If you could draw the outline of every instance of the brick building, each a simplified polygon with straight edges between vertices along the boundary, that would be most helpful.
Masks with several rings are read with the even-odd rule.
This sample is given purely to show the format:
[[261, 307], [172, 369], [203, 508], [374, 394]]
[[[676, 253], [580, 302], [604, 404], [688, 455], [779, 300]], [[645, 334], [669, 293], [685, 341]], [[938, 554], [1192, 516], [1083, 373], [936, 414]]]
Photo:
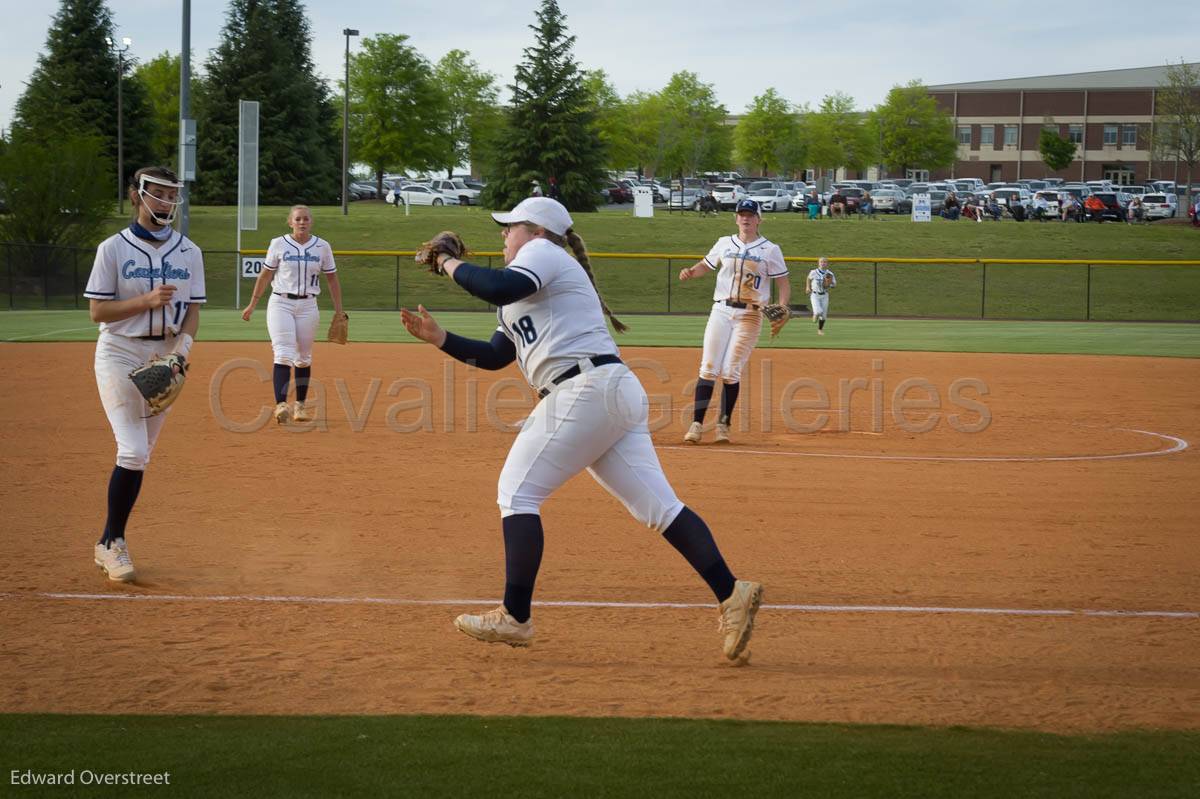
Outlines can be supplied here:
[[[1053, 176], [1071, 180], [1109, 179], [1123, 184], [1140, 183], [1148, 179], [1189, 180], [1186, 165], [1171, 161], [1152, 160], [1157, 96], [1166, 79], [1167, 68], [1162, 66], [929, 86], [928, 91], [954, 120], [959, 144], [958, 160], [952, 168], [932, 173], [931, 178], [976, 177], [988, 182]], [[1078, 144], [1076, 159], [1065, 171], [1053, 172], [1042, 161], [1038, 147], [1040, 131], [1046, 125]]]

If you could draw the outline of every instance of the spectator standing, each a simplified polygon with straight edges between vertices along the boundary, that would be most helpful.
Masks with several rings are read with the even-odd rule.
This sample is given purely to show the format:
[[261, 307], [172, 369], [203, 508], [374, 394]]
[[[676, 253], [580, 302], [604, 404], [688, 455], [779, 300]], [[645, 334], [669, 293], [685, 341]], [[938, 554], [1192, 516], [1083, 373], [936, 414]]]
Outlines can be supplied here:
[[814, 220], [818, 219], [821, 213], [821, 199], [819, 194], [815, 185], [811, 189], [806, 199], [808, 215], [808, 220]]
[[548, 195], [551, 199], [560, 200], [560, 190], [556, 178], [552, 176], [548, 180]]

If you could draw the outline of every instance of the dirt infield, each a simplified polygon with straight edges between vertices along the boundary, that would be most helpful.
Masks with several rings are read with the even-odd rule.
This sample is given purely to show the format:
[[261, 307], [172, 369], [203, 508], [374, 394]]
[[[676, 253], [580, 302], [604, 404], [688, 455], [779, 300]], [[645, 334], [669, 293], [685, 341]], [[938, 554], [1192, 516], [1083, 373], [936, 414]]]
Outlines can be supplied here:
[[[129, 540], [142, 583], [129, 587], [108, 584], [91, 565], [91, 547], [103, 523], [106, 483], [115, 450], [91, 377], [91, 344], [0, 345], [5, 580], [1, 712], [172, 713], [434, 713], [676, 716], [1093, 730], [1200, 727], [1200, 544], [1196, 539], [1200, 477], [1200, 377], [1195, 360], [759, 350], [745, 384], [732, 447], [679, 446], [698, 350], [626, 348], [651, 396], [661, 459], [680, 496], [708, 520], [736, 574], [764, 581], [767, 592], [748, 669], [729, 668], [720, 659], [715, 613], [707, 590], [669, 545], [634, 521], [586, 475], [572, 481], [545, 506], [546, 550], [536, 600], [644, 605], [534, 607], [539, 638], [528, 652], [475, 643], [453, 630], [452, 616], [500, 595], [504, 570], [494, 484], [513, 433], [497, 426], [523, 418], [531, 403], [513, 368], [497, 374], [453, 366], [432, 348], [390, 345], [317, 346], [315, 376], [323, 381], [324, 416], [306, 432], [263, 423], [270, 399], [268, 347], [261, 344], [197, 344], [188, 388], [167, 423], [130, 526]], [[985, 611], [1065, 609], [1178, 615], [997, 614]], [[898, 402], [932, 405], [892, 414]]]

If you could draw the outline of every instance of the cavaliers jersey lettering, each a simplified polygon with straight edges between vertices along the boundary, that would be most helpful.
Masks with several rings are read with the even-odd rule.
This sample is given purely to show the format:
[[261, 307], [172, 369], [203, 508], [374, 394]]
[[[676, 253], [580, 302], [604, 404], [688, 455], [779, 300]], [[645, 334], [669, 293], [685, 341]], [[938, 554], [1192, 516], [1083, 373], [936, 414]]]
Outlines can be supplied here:
[[190, 304], [206, 302], [203, 260], [200, 250], [192, 241], [175, 231], [157, 247], [133, 235], [127, 228], [110, 237], [100, 244], [83, 296], [92, 300], [128, 300], [146, 293], [166, 283], [177, 286], [172, 301], [164, 306], [115, 322], [101, 322], [99, 328], [102, 332], [131, 337], [153, 336], [177, 333]]
[[324, 240], [312, 235], [304, 244], [297, 243], [289, 234], [271, 240], [264, 265], [276, 273], [271, 283], [273, 292], [288, 294], [315, 295], [320, 293], [320, 273], [330, 274], [337, 271], [330, 245]]
[[567, 251], [552, 242], [538, 238], [523, 245], [507, 268], [515, 270], [533, 281], [538, 288], [532, 295], [502, 307], [497, 312], [499, 328], [515, 345], [518, 364], [526, 380], [537, 389], [546, 386], [558, 375], [591, 355], [618, 354], [618, 349], [608, 330], [596, 291], [583, 268]]
[[765, 305], [769, 303], [771, 291], [770, 279], [789, 275], [780, 247], [763, 237], [748, 244], [744, 243], [735, 234], [718, 240], [704, 259], [709, 268], [718, 271], [713, 297], [714, 301], [727, 300]]
[[822, 294], [826, 292], [824, 284], [824, 279], [827, 275], [832, 279], [831, 288], [837, 285], [836, 278], [832, 270], [817, 268], [810, 271], [807, 278], [810, 289], [813, 293]]

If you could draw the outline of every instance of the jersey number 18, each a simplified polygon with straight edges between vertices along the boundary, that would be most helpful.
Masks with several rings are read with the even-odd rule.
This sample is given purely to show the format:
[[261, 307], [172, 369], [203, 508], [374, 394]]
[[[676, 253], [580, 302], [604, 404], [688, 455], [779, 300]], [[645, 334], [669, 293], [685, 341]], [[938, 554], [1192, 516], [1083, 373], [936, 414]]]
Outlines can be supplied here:
[[531, 317], [527, 314], [516, 321], [512, 326], [514, 332], [518, 341], [523, 341], [527, 345], [533, 344], [536, 340], [538, 335]]

